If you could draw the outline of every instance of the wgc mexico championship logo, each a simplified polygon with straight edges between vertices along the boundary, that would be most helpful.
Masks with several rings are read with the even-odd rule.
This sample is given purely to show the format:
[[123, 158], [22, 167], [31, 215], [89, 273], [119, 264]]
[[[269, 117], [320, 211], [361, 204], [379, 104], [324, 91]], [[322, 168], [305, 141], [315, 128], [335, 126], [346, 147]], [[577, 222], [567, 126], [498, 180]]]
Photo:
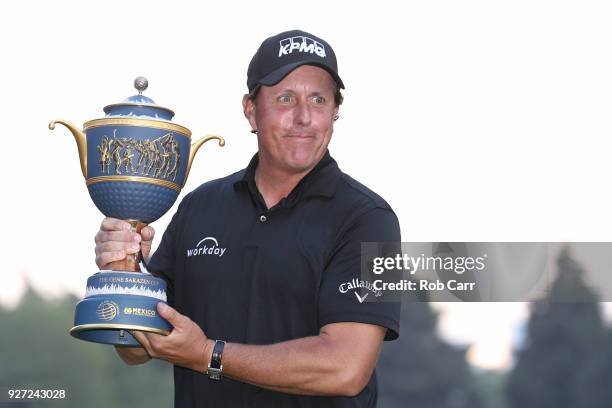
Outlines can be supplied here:
[[96, 310], [96, 313], [99, 319], [103, 320], [108, 321], [115, 319], [119, 313], [119, 306], [114, 302], [110, 300], [105, 300], [99, 304]]

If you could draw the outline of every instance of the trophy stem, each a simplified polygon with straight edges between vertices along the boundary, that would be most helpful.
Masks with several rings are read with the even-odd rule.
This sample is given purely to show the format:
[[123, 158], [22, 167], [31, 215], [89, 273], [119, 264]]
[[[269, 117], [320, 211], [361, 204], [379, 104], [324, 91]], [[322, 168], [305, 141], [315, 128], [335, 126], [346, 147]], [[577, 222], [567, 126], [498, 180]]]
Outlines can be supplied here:
[[[132, 254], [127, 254], [126, 258], [118, 261], [114, 261], [109, 264], [109, 269], [114, 271], [137, 272], [142, 272], [140, 265], [141, 260], [144, 265], [144, 260], [140, 251], [138, 253]], [[136, 232], [140, 234], [141, 230], [148, 225], [137, 220], [126, 220], [131, 226], [131, 231]]]

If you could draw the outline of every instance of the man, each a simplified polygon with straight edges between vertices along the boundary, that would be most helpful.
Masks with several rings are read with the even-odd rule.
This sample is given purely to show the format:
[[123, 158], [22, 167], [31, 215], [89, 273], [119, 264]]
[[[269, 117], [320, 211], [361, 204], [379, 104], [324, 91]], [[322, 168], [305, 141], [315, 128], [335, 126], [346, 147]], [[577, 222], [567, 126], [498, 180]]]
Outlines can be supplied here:
[[[175, 364], [175, 403], [177, 407], [375, 407], [377, 395], [374, 369], [383, 340], [397, 338], [399, 329], [399, 304], [364, 301], [366, 294], [339, 289], [360, 276], [360, 248], [363, 241], [400, 241], [398, 220], [386, 201], [340, 171], [327, 150], [342, 98], [340, 91], [344, 86], [338, 74], [335, 54], [327, 42], [311, 34], [294, 30], [265, 39], [250, 63], [247, 82], [249, 93], [243, 97], [244, 113], [258, 141], [258, 151], [246, 169], [222, 179], [203, 184], [184, 198], [149, 263], [149, 269], [168, 281], [169, 306], [160, 304], [157, 311], [175, 327], [169, 336], [133, 332], [143, 348], [116, 348], [120, 356], [128, 364], [143, 363], [155, 357]], [[97, 264], [100, 268], [141, 248], [146, 258], [155, 232], [148, 226], [139, 235], [129, 232], [128, 223], [107, 217], [96, 237]]]

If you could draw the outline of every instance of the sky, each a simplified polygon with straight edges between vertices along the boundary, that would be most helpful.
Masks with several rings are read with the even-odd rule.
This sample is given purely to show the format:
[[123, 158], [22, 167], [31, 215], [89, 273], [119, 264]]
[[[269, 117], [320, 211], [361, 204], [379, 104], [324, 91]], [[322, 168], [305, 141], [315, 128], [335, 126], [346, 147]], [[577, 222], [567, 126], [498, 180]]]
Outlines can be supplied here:
[[[346, 91], [330, 148], [341, 169], [385, 197], [399, 217], [403, 241], [612, 241], [610, 182], [612, 61], [608, 43], [612, 35], [612, 5], [603, 1], [427, 1], [327, 2], [290, 3], [281, 1], [253, 2], [61, 1], [29, 1], [6, 3], [0, 13], [0, 109], [2, 113], [4, 154], [0, 162], [5, 190], [0, 204], [4, 233], [0, 235], [3, 279], [0, 302], [13, 305], [27, 283], [51, 297], [68, 292], [83, 296], [86, 278], [95, 272], [93, 238], [102, 218], [87, 194], [71, 134], [61, 128], [49, 132], [47, 124], [52, 119], [66, 119], [78, 125], [103, 116], [102, 108], [134, 94], [132, 79], [142, 74], [150, 80], [146, 95], [177, 112], [174, 121], [192, 130], [194, 139], [209, 133], [222, 134], [228, 143], [222, 149], [208, 143], [198, 153], [181, 197], [205, 181], [221, 177], [244, 167], [256, 149], [256, 140], [242, 114], [241, 99], [246, 90], [246, 67], [263, 38], [297, 27], [326, 39], [334, 48]], [[441, 312], [439, 331], [452, 342], [469, 345], [468, 358], [476, 366], [506, 369], [511, 363], [511, 348], [520, 338], [527, 313], [525, 304], [452, 304], [435, 305]], [[160, 237], [177, 205], [153, 225]]]

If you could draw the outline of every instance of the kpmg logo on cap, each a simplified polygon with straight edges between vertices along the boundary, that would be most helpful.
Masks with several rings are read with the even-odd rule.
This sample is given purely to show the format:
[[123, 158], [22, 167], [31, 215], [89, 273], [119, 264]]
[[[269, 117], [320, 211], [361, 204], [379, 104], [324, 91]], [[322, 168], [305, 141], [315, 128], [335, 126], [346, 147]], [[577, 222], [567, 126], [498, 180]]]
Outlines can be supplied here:
[[300, 52], [314, 54], [322, 58], [326, 58], [325, 48], [322, 44], [308, 37], [304, 36], [297, 36], [284, 39], [280, 41], [280, 45], [278, 57], [291, 54], [295, 51]]

